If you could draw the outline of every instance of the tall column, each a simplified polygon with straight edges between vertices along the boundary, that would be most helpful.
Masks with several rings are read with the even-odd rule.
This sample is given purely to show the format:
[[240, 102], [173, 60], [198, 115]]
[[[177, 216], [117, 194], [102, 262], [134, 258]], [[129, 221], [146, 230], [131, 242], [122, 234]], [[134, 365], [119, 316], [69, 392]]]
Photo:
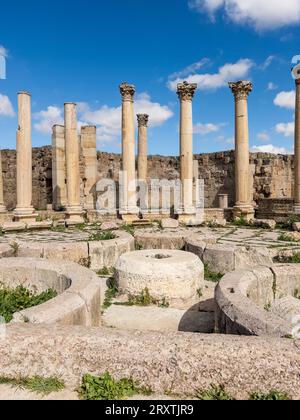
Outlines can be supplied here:
[[4, 204], [4, 199], [3, 184], [3, 180], [2, 165], [1, 148], [0, 150], [0, 213], [5, 213], [7, 210]]
[[97, 179], [97, 153], [96, 130], [96, 126], [85, 126], [81, 128], [81, 144], [82, 154], [84, 161], [84, 205], [85, 209], [90, 210], [95, 210], [95, 194]]
[[193, 201], [193, 173], [194, 169], [193, 156], [193, 120], [192, 101], [197, 88], [197, 84], [191, 84], [184, 82], [177, 85], [177, 94], [180, 100], [180, 151], [181, 171], [182, 195], [181, 199], [182, 203], [182, 207], [180, 211], [179, 219], [184, 222], [190, 221], [196, 214], [196, 210]]
[[295, 177], [294, 198], [294, 211], [296, 214], [300, 214], [300, 79], [296, 79], [296, 98], [295, 121], [295, 160], [294, 164], [295, 166]]
[[135, 135], [134, 112], [134, 102], [135, 86], [129, 84], [125, 82], [120, 85], [120, 91], [122, 98], [122, 177], [123, 175], [122, 184], [122, 205], [120, 209], [120, 213], [126, 221], [131, 221], [136, 219], [139, 212], [137, 205], [136, 179], [135, 162]]
[[18, 119], [17, 142], [17, 206], [14, 212], [15, 220], [18, 221], [35, 221], [37, 216], [32, 205], [32, 152], [31, 129], [31, 95], [25, 92], [20, 92], [18, 95]]
[[248, 220], [253, 219], [254, 218], [253, 197], [253, 191], [250, 191], [250, 163], [249, 140], [248, 107], [248, 96], [250, 92], [252, 92], [253, 87], [251, 81], [239, 81], [234, 83], [230, 82], [229, 86], [233, 93], [235, 98], [235, 172], [236, 194], [236, 204], [234, 208], [234, 217], [243, 217]]
[[66, 215], [68, 224], [74, 224], [83, 223], [83, 210], [80, 198], [80, 172], [79, 161], [80, 157], [78, 136], [77, 131], [77, 118], [76, 103], [66, 103], [64, 107], [65, 115], [65, 136], [66, 158], [67, 189], [67, 211]]
[[66, 207], [67, 203], [66, 171], [65, 139], [65, 130], [64, 126], [60, 125], [53, 125], [52, 144], [52, 173], [53, 195], [53, 208], [58, 211], [62, 210]]
[[148, 127], [149, 115], [145, 114], [137, 114], [138, 126], [138, 180], [147, 182], [148, 169], [147, 165], [148, 163], [148, 144], [147, 131]]

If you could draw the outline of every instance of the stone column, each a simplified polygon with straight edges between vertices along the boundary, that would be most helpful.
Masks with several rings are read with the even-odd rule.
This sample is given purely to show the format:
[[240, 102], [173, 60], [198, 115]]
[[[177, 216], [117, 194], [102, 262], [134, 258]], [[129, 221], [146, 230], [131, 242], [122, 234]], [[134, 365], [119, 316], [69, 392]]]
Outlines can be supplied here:
[[140, 209], [137, 206], [136, 180], [135, 159], [135, 135], [134, 112], [134, 102], [135, 86], [123, 83], [120, 86], [120, 90], [122, 98], [122, 178], [122, 204], [120, 210], [120, 214], [122, 215], [123, 219], [129, 222], [137, 218]]
[[236, 195], [236, 204], [234, 208], [234, 217], [243, 217], [247, 220], [254, 219], [253, 196], [253, 191], [250, 191], [250, 163], [249, 140], [248, 111], [248, 96], [253, 88], [252, 83], [248, 81], [239, 81], [234, 83], [230, 82], [229, 86], [233, 93], [235, 98], [235, 173]]
[[84, 162], [84, 205], [85, 209], [90, 210], [95, 210], [96, 204], [96, 194], [97, 172], [97, 149], [96, 130], [96, 126], [85, 126], [81, 128], [81, 144], [82, 154]]
[[60, 125], [53, 125], [52, 144], [52, 172], [53, 194], [53, 210], [59, 211], [65, 209], [67, 205], [67, 197], [66, 174], [66, 166], [65, 143], [65, 130], [64, 126]]
[[295, 178], [294, 197], [294, 211], [296, 214], [300, 214], [300, 79], [296, 79], [296, 97], [295, 120], [295, 157], [294, 159], [295, 173], [294, 180]]
[[193, 201], [193, 174], [194, 170], [193, 155], [193, 120], [192, 101], [197, 88], [197, 84], [191, 84], [184, 82], [177, 85], [177, 94], [180, 100], [180, 151], [181, 173], [182, 192], [181, 196], [182, 207], [179, 212], [180, 213], [179, 218], [182, 222], [189, 222], [196, 216], [196, 210]]
[[145, 114], [137, 114], [138, 124], [138, 180], [147, 182], [148, 169], [147, 165], [148, 161], [148, 143], [147, 132], [149, 117], [149, 115]]
[[66, 216], [67, 220], [67, 224], [71, 225], [74, 224], [79, 224], [84, 222], [83, 215], [83, 210], [80, 198], [80, 172], [79, 161], [80, 157], [78, 136], [77, 131], [77, 118], [76, 103], [66, 103], [64, 107], [65, 115], [65, 136], [66, 158], [67, 189], [67, 211]]
[[7, 210], [4, 204], [4, 199], [3, 184], [3, 180], [2, 165], [1, 148], [0, 150], [0, 213], [6, 213]]
[[14, 212], [15, 221], [26, 222], [35, 221], [37, 216], [32, 205], [32, 152], [31, 129], [31, 95], [25, 92], [20, 92], [18, 95], [18, 119], [17, 142], [17, 206]]

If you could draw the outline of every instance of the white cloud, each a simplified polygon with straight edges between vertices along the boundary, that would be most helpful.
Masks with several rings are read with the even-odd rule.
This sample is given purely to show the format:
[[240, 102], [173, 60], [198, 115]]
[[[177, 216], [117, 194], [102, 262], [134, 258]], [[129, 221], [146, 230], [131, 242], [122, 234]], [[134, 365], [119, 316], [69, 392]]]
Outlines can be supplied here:
[[256, 153], [263, 153], [280, 154], [284, 154], [284, 155], [288, 154], [292, 154], [292, 152], [287, 149], [283, 147], [278, 147], [271, 144], [267, 145], [259, 146], [254, 146], [251, 150], [251, 152]]
[[266, 60], [259, 66], [262, 70], [266, 70], [273, 62], [276, 58], [274, 55], [269, 55], [271, 56], [268, 56]]
[[2, 57], [7, 57], [8, 55], [8, 51], [4, 46], [0, 45], [0, 55], [4, 56]]
[[300, 23], [300, 4], [299, 0], [243, 0], [189, 0], [189, 6], [201, 13], [208, 13], [211, 18], [215, 19], [215, 13], [223, 9], [227, 17], [234, 22], [238, 24], [249, 24], [259, 31], [264, 30], [270, 30], [290, 25], [294, 25]]
[[275, 128], [277, 133], [284, 135], [286, 137], [290, 137], [294, 136], [295, 129], [295, 125], [294, 122], [291, 122], [287, 123], [281, 123], [277, 124]]
[[[241, 59], [234, 64], [228, 63], [219, 68], [218, 73], [212, 74], [192, 74], [188, 76], [185, 80], [190, 83], [197, 83], [200, 90], [212, 90], [224, 87], [227, 87], [228, 81], [233, 81], [247, 77], [251, 68], [252, 68], [254, 64], [252, 60], [248, 59]], [[168, 86], [171, 91], [176, 91], [178, 82], [181, 83], [184, 79], [178, 78], [174, 80], [168, 82]]]
[[[105, 105], [96, 110], [91, 109], [89, 103], [77, 103], [78, 123], [78, 131], [82, 126], [92, 124], [97, 126], [97, 138], [100, 143], [110, 143], [114, 142], [120, 137], [121, 131], [121, 106], [117, 107], [109, 107]], [[170, 108], [151, 101], [151, 97], [147, 93], [143, 93], [137, 96], [135, 103], [135, 113], [145, 113], [149, 115], [149, 127], [153, 127], [160, 126], [173, 116], [173, 112]], [[51, 134], [53, 125], [64, 123], [63, 109], [55, 106], [50, 106], [46, 109], [34, 114], [33, 117], [36, 121], [34, 128], [42, 134]]]
[[169, 76], [170, 81], [171, 80], [185, 77], [195, 73], [201, 68], [205, 66], [206, 64], [210, 63], [210, 60], [208, 58], [204, 58], [199, 61], [188, 66], [182, 70], [174, 73]]
[[284, 108], [291, 109], [295, 109], [295, 91], [291, 91], [285, 92], [287, 91], [282, 91], [275, 97], [274, 102], [275, 105]]
[[34, 125], [35, 130], [43, 134], [51, 134], [53, 125], [58, 124], [63, 124], [64, 122], [63, 113], [63, 109], [55, 106], [49, 106], [47, 109], [34, 114], [33, 117], [37, 122]]
[[[114, 142], [120, 136], [121, 128], [121, 107], [113, 107], [103, 106], [97, 110], [91, 110], [87, 104], [86, 106], [85, 112], [83, 112], [82, 117], [87, 123], [96, 125], [98, 129], [98, 140], [103, 143]], [[149, 115], [149, 127], [153, 127], [160, 126], [173, 116], [172, 110], [168, 107], [151, 101], [151, 97], [145, 93], [137, 95], [135, 103], [135, 113], [145, 113]]]
[[218, 132], [220, 129], [220, 125], [209, 123], [205, 124], [201, 123], [197, 123], [194, 127], [194, 134], [206, 135], [212, 133]]
[[275, 90], [279, 87], [278, 86], [272, 82], [269, 82], [267, 88], [267, 90], [271, 90], [269, 91]]
[[13, 108], [13, 106], [10, 100], [7, 96], [0, 94], [0, 116], [10, 117], [14, 117], [15, 116], [15, 112]]
[[267, 141], [271, 140], [270, 139], [270, 135], [266, 132], [260, 132], [258, 135], [258, 139], [264, 142]]

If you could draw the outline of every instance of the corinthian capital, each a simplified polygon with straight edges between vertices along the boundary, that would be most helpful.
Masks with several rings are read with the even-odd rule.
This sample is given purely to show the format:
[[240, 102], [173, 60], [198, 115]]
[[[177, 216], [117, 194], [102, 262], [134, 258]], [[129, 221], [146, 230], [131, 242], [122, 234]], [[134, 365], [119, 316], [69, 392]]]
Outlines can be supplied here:
[[128, 101], [133, 102], [133, 100], [135, 92], [135, 86], [133, 85], [131, 85], [126, 82], [125, 82], [120, 85], [120, 91], [122, 98], [123, 101]]
[[191, 84], [185, 81], [183, 83], [179, 83], [177, 86], [177, 94], [180, 100], [185, 101], [192, 101], [195, 93], [197, 89], [197, 85], [198, 84], [194, 83]]
[[142, 127], [146, 127], [148, 126], [149, 116], [150, 115], [144, 114], [137, 114], [138, 124], [139, 127], [144, 126]]
[[252, 92], [253, 88], [253, 86], [251, 82], [249, 81], [239, 81], [237, 82], [231, 82], [230, 81], [229, 86], [232, 91], [234, 95], [236, 100], [238, 100], [247, 99], [249, 94]]

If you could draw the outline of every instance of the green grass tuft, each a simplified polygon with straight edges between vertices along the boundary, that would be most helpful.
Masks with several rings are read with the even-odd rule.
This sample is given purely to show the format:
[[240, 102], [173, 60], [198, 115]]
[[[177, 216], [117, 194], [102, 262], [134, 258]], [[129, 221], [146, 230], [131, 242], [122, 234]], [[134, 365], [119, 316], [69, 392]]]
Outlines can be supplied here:
[[115, 283], [114, 279], [110, 279], [109, 281], [108, 288], [105, 293], [105, 299], [103, 305], [103, 310], [107, 310], [110, 306], [111, 307], [113, 299], [115, 299], [116, 298], [118, 294], [118, 290]]
[[212, 272], [208, 264], [204, 264], [205, 273], [204, 271], [205, 279], [206, 281], [210, 281], [216, 283], [217, 283], [222, 279], [223, 275], [224, 274]]
[[133, 225], [129, 224], [126, 224], [122, 225], [121, 229], [130, 234], [133, 236], [134, 236], [135, 232], [135, 227]]
[[208, 401], [216, 401], [220, 400], [227, 401], [232, 401], [235, 399], [227, 393], [224, 386], [210, 386], [212, 387], [208, 390], [200, 392], [196, 395], [199, 400]]
[[13, 379], [2, 377], [0, 377], [0, 384], [4, 384], [22, 388], [27, 389], [31, 391], [39, 394], [48, 395], [53, 392], [57, 392], [65, 388], [65, 384], [60, 380], [56, 378], [45, 378], [38, 376], [36, 376], [31, 378]]
[[107, 232], [98, 232], [91, 235], [88, 240], [89, 242], [98, 241], [106, 241], [116, 239], [116, 236], [113, 232], [109, 231], [105, 231]]
[[292, 399], [287, 395], [287, 394], [275, 391], [273, 391], [268, 394], [258, 393], [254, 393], [250, 395], [250, 401], [288, 401]]
[[122, 400], [133, 396], [138, 394], [147, 395], [151, 394], [151, 391], [140, 387], [131, 379], [124, 378], [118, 381], [112, 378], [110, 374], [107, 371], [103, 376], [99, 377], [93, 376], [88, 374], [83, 376], [82, 383], [79, 393], [84, 400], [104, 400], [108, 401], [117, 400]]
[[6, 323], [9, 323], [13, 318], [14, 313], [39, 305], [48, 301], [56, 297], [58, 293], [54, 290], [50, 289], [38, 295], [22, 286], [18, 286], [17, 288], [13, 289], [8, 288], [1, 284], [0, 291], [0, 316], [4, 317]]

